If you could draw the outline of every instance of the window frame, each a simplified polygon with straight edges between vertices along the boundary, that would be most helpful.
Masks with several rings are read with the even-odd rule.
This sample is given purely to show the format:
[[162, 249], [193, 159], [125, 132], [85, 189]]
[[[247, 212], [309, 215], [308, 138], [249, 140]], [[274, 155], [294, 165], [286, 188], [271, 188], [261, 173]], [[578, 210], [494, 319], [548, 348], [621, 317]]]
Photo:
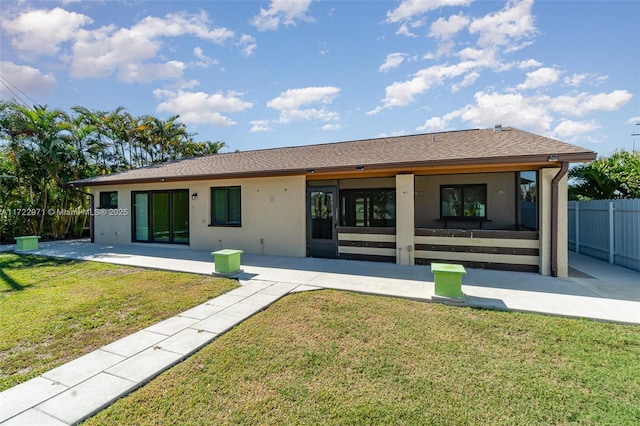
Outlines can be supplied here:
[[[341, 189], [339, 192], [339, 226], [347, 227], [370, 228], [392, 228], [396, 227], [397, 220], [396, 209], [397, 205], [396, 192], [396, 188], [356, 188], [354, 189]], [[389, 192], [393, 193], [393, 214], [391, 219], [377, 219], [373, 218], [374, 212], [373, 204], [377, 194], [384, 192]], [[360, 195], [365, 201], [365, 208], [363, 220], [365, 225], [358, 225], [355, 210], [355, 205], [347, 208], [345, 204], [348, 201], [353, 202]], [[385, 221], [385, 223], [381, 223], [378, 221]]]
[[[99, 209], [117, 209], [118, 207], [118, 191], [100, 191], [99, 194]], [[115, 193], [115, 205], [112, 204], [113, 199], [112, 198], [113, 193], [114, 195]], [[107, 204], [104, 203], [106, 197], [110, 198], [109, 199], [109, 203]]]
[[[451, 184], [449, 185], [440, 185], [440, 195], [439, 204], [440, 220], [477, 221], [486, 221], [488, 216], [487, 184]], [[484, 207], [484, 215], [480, 216], [481, 215], [467, 216], [465, 214], [465, 189], [483, 189], [483, 200], [481, 200]], [[443, 190], [452, 188], [460, 190], [461, 210], [461, 215], [443, 215]]]
[[[224, 186], [210, 187], [210, 220], [209, 227], [242, 227], [242, 187], [238, 184], [233, 186]], [[225, 214], [226, 220], [223, 222], [215, 222], [215, 215], [216, 209], [214, 192], [220, 190], [225, 190], [225, 199], [226, 209]], [[236, 188], [239, 192], [237, 211], [238, 209], [240, 216], [238, 221], [230, 221], [229, 219], [231, 208], [229, 201], [229, 191]]]

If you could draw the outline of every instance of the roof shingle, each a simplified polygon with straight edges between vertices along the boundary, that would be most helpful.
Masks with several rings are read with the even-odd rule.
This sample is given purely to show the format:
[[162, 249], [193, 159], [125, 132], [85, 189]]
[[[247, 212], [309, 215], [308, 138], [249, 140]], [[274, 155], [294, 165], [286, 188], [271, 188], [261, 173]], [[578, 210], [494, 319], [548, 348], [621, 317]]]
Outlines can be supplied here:
[[514, 128], [504, 128], [500, 132], [493, 129], [480, 129], [434, 133], [312, 145], [226, 153], [177, 161], [108, 175], [104, 175], [72, 182], [76, 186], [85, 186], [165, 180], [183, 180], [230, 177], [280, 175], [304, 174], [310, 169], [317, 171], [331, 171], [352, 170], [360, 165], [369, 169], [390, 169], [395, 167], [424, 166], [443, 164], [481, 164], [507, 162], [515, 163], [520, 162], [542, 161], [550, 155], [559, 155], [559, 161], [581, 162], [595, 159], [596, 152]]

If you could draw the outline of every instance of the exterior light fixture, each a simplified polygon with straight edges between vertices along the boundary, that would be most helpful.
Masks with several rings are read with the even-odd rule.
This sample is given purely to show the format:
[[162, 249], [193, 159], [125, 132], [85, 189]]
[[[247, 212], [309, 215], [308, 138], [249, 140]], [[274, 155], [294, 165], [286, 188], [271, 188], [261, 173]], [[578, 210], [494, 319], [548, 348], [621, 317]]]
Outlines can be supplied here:
[[196, 200], [197, 196], [198, 196], [197, 192], [195, 192], [191, 194], [191, 196], [192, 200]]
[[165, 182], [165, 178], [161, 178], [160, 180], [161, 182]]
[[357, 171], [361, 171], [365, 170], [365, 166], [357, 166], [356, 169]]
[[549, 161], [557, 161], [559, 160], [559, 156], [557, 155], [549, 155], [548, 160]]
[[313, 169], [308, 169], [306, 170], [307, 174], [311, 174], [315, 173], [315, 170]]

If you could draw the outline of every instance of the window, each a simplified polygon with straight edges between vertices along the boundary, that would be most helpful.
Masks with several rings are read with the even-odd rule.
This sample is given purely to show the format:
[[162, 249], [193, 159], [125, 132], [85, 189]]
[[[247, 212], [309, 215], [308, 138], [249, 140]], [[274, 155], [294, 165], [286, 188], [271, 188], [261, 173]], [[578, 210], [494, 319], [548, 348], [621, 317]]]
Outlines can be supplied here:
[[211, 225], [218, 226], [241, 226], [241, 186], [235, 186], [231, 187], [211, 187]]
[[523, 171], [516, 174], [517, 178], [518, 199], [517, 212], [517, 229], [530, 230], [537, 230], [537, 201], [538, 197], [537, 190], [537, 171]]
[[440, 209], [441, 219], [458, 219], [462, 220], [473, 219], [486, 219], [486, 184], [475, 184], [473, 185], [441, 185], [440, 190], [441, 211]]
[[118, 195], [117, 191], [110, 191], [108, 192], [100, 192], [99, 197], [99, 209], [114, 209], [118, 207]]
[[340, 226], [371, 227], [395, 227], [396, 221], [396, 204], [395, 189], [364, 189], [362, 190], [346, 190], [340, 191]]

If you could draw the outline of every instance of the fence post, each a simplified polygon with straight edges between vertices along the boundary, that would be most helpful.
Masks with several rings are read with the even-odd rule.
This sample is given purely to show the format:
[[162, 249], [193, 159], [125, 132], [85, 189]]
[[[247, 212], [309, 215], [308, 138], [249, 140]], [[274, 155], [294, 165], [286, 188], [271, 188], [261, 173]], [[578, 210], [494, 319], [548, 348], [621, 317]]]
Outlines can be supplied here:
[[614, 263], [614, 207], [613, 202], [610, 201], [608, 210], [609, 214], [609, 263], [612, 264]]
[[579, 212], [579, 201], [575, 201], [575, 251], [576, 253], [580, 253], [580, 233]]

